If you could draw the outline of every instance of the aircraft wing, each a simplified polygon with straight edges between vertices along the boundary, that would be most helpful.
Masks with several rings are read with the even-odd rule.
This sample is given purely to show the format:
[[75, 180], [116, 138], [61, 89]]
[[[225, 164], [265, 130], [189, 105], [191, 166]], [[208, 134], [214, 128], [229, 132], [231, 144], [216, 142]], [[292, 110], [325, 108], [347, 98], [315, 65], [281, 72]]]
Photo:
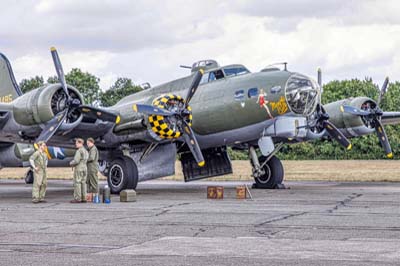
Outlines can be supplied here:
[[387, 125], [391, 125], [400, 124], [400, 112], [383, 112], [383, 115], [381, 117], [382, 124]]

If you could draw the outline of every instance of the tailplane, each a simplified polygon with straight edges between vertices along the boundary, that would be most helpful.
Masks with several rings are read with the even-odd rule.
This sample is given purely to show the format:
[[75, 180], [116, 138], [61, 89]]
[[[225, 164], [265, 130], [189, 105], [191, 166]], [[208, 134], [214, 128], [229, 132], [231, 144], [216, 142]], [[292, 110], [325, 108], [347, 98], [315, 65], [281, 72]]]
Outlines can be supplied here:
[[7, 103], [12, 101], [18, 97], [22, 95], [22, 93], [16, 81], [10, 64], [8, 59], [1, 52], [0, 55], [0, 102]]

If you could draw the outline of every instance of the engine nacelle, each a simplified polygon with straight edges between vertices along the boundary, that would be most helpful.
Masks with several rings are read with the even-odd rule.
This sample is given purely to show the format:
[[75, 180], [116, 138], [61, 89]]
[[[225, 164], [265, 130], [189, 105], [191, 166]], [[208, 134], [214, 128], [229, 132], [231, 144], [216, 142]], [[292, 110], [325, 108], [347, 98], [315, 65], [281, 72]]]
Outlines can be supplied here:
[[[19, 124], [29, 126], [44, 123], [53, 118], [56, 114], [65, 109], [67, 101], [67, 98], [60, 84], [50, 84], [31, 91], [14, 100], [13, 105], [13, 113], [15, 121]], [[83, 98], [75, 88], [68, 85], [68, 90], [71, 97], [78, 99], [83, 103]]]
[[329, 121], [333, 123], [337, 128], [339, 128], [346, 137], [355, 137], [363, 135], [369, 134], [374, 131], [363, 118], [363, 117], [353, 115], [348, 113], [342, 112], [341, 108], [345, 105], [354, 107], [360, 109], [364, 109], [368, 107], [376, 108], [376, 102], [368, 97], [357, 97], [355, 98], [350, 98], [330, 103], [323, 106], [325, 110], [329, 115]]

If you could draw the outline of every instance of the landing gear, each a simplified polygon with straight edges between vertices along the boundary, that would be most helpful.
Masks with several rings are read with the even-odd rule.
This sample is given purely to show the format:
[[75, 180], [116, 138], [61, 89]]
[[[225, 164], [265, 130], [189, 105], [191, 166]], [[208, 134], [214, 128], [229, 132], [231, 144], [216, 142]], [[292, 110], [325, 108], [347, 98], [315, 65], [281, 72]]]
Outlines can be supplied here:
[[32, 169], [30, 169], [26, 172], [25, 177], [25, 183], [28, 184], [33, 184], [34, 178], [33, 172]]
[[113, 160], [110, 165], [108, 172], [107, 177], [108, 186], [110, 187], [111, 193], [116, 194], [120, 193], [123, 189], [135, 189], [137, 185], [138, 181], [138, 172], [137, 167], [134, 161], [130, 158], [126, 156], [122, 156]]
[[270, 189], [281, 188], [284, 176], [284, 171], [283, 166], [280, 160], [276, 156], [268, 157], [263, 156], [257, 157], [254, 147], [250, 147], [250, 152], [249, 150], [251, 160], [253, 176], [255, 181], [255, 188]]

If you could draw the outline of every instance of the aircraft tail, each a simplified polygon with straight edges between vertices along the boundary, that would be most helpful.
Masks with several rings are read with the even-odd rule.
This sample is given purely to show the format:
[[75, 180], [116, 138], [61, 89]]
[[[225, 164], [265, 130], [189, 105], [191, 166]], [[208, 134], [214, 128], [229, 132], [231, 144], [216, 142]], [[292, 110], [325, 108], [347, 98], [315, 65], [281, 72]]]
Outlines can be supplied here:
[[7, 103], [12, 101], [18, 97], [22, 95], [22, 92], [18, 85], [16, 81], [9, 61], [6, 56], [1, 53], [0, 54], [0, 102]]

